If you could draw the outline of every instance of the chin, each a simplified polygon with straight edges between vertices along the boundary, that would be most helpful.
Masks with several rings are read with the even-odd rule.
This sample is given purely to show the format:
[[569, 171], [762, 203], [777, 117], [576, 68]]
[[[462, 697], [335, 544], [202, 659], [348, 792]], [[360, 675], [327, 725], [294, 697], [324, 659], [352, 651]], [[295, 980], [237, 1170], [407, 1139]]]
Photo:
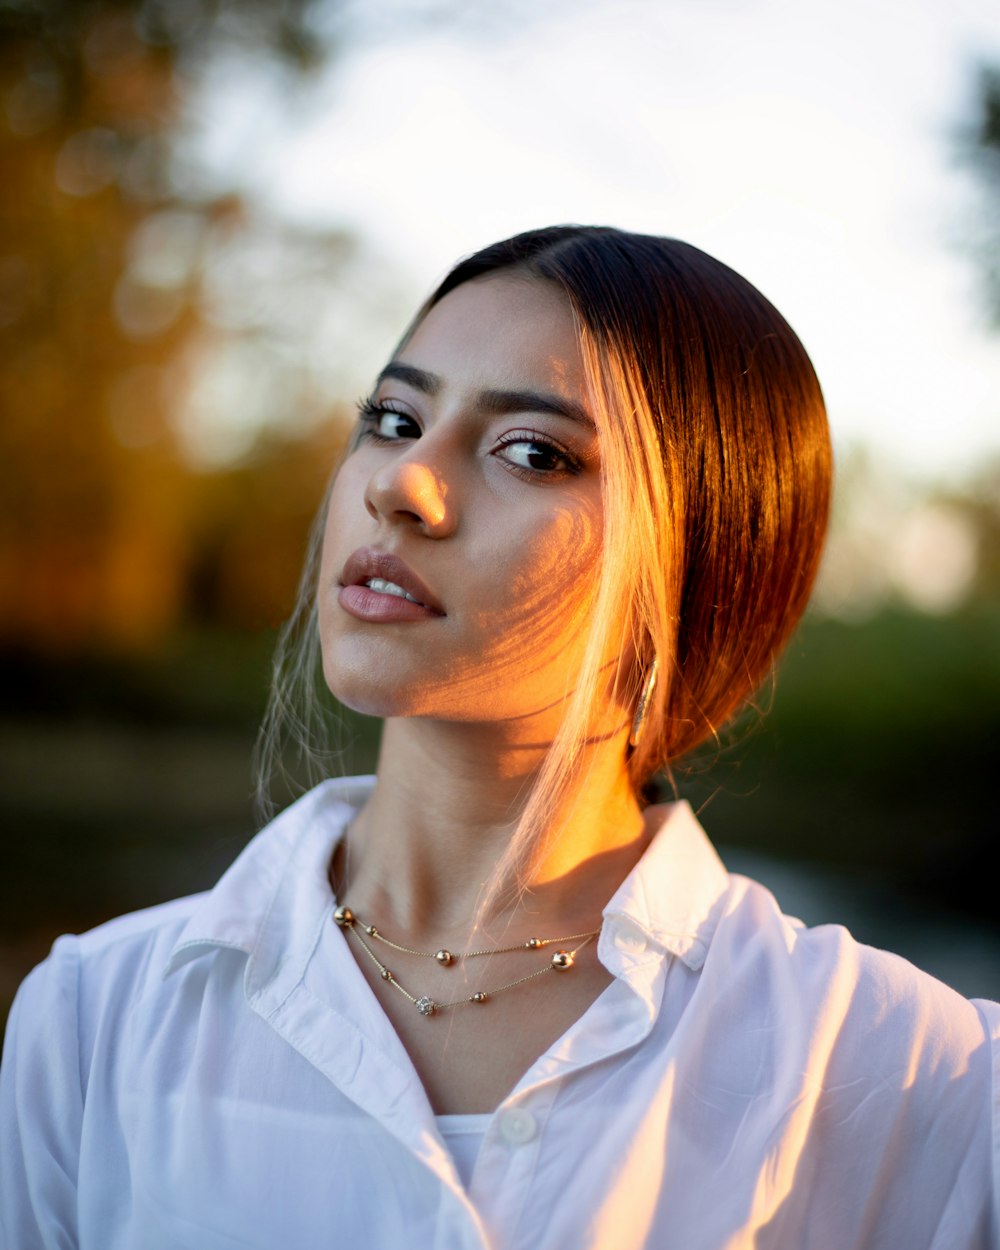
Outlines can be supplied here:
[[355, 680], [347, 679], [339, 672], [333, 679], [326, 674], [326, 684], [334, 698], [343, 706], [359, 714], [380, 718], [413, 714], [399, 705], [410, 700], [400, 700], [397, 692], [387, 688], [385, 684], [372, 679], [370, 674]]
[[396, 678], [393, 674], [369, 664], [352, 665], [348, 663], [334, 662], [325, 658], [323, 666], [324, 679], [330, 692], [339, 703], [353, 711], [363, 715], [381, 718], [417, 715], [418, 711], [414, 697], [414, 682]]

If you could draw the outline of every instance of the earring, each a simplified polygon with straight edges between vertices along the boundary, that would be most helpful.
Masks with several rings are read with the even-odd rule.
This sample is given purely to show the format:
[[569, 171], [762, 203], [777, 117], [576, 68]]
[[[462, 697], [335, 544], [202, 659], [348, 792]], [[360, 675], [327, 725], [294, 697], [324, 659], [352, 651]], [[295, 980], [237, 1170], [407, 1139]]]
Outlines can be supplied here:
[[648, 670], [640, 695], [629, 739], [629, 745], [634, 748], [639, 744], [645, 727], [645, 721], [651, 699], [656, 686], [659, 662], [658, 657], [654, 656], [653, 661]]

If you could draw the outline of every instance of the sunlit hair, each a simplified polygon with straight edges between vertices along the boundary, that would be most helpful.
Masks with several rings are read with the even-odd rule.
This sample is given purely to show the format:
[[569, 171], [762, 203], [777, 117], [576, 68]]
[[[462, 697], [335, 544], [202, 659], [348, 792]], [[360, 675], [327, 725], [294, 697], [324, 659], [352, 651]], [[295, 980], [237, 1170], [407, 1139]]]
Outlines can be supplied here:
[[[594, 709], [609, 689], [603, 660], [610, 652], [638, 658], [610, 676], [611, 687], [635, 702], [648, 664], [659, 656], [660, 676], [641, 740], [627, 762], [632, 785], [640, 796], [653, 774], [678, 762], [734, 718], [773, 670], [777, 657], [802, 614], [817, 570], [830, 507], [831, 453], [822, 393], [805, 349], [782, 316], [752, 285], [723, 264], [684, 242], [600, 227], [563, 226], [528, 232], [484, 249], [456, 265], [418, 313], [411, 329], [445, 296], [463, 283], [504, 272], [546, 282], [565, 293], [577, 321], [594, 417], [600, 429], [604, 504], [603, 556], [589, 641], [564, 721], [528, 798], [503, 868], [514, 877], [576, 779]], [[319, 654], [315, 604], [318, 528], [294, 615], [281, 645], [265, 741], [283, 722], [309, 757], [320, 742], [313, 715]]]

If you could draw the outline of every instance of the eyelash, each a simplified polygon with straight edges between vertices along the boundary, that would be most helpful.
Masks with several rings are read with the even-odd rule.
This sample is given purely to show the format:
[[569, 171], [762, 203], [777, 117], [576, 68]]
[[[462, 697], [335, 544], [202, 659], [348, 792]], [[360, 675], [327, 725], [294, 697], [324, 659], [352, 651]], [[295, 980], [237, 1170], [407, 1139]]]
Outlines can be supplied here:
[[[552, 470], [532, 469], [505, 458], [507, 468], [525, 480], [536, 481], [540, 478], [579, 474], [583, 467], [582, 463], [566, 449], [537, 430], [523, 429], [509, 432], [502, 436], [498, 443], [498, 448], [527, 443], [557, 457], [563, 462], [561, 468]], [[364, 441], [379, 445], [390, 445], [404, 440], [400, 438], [391, 438], [379, 433], [378, 424], [385, 414], [394, 414], [416, 425], [415, 418], [388, 403], [377, 402], [372, 398], [366, 398], [358, 404], [360, 429], [358, 433], [358, 442]]]

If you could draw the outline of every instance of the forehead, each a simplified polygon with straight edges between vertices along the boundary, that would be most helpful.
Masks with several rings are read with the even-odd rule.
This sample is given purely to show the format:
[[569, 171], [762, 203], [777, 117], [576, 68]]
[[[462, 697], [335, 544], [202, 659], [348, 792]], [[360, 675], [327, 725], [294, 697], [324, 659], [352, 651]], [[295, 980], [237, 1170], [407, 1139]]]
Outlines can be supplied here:
[[448, 294], [424, 316], [395, 358], [440, 376], [445, 383], [481, 387], [536, 385], [582, 401], [585, 393], [584, 367], [576, 323], [567, 297], [549, 282], [522, 275], [498, 274], [466, 282]]

